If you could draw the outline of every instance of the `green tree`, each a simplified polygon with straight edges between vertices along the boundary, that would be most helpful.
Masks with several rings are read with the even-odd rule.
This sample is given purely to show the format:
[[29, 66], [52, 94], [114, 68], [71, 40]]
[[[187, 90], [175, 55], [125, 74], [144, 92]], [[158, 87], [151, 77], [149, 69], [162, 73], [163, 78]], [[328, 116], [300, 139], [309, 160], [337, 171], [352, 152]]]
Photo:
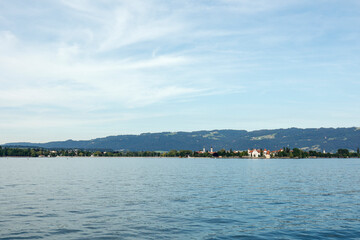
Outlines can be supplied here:
[[180, 150], [179, 155], [181, 157], [193, 156], [192, 155], [192, 151], [190, 150]]
[[94, 152], [94, 156], [101, 156], [102, 154], [103, 153], [99, 151], [95, 151], [97, 152]]
[[217, 152], [218, 156], [226, 156], [226, 150], [224, 149], [222, 149]]
[[349, 155], [349, 150], [347, 149], [338, 149], [337, 154], [338, 152], [339, 157], [348, 157]]
[[31, 149], [30, 152], [30, 156], [33, 157], [37, 157], [37, 154], [35, 150], [33, 149]]
[[177, 150], [170, 150], [167, 154], [168, 157], [174, 157], [178, 156], [178, 154]]
[[302, 156], [302, 151], [298, 148], [294, 148], [293, 151], [293, 156], [299, 158], [303, 157]]

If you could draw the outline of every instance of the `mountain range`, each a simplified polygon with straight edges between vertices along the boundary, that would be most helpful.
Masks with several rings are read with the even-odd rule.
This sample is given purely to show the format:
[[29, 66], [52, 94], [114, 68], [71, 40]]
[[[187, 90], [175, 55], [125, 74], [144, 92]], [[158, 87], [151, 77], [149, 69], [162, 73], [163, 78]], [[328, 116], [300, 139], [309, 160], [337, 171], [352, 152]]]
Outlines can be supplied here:
[[242, 130], [223, 130], [180, 132], [144, 133], [137, 135], [125, 135], [111, 136], [89, 140], [82, 140], [78, 141], [72, 140], [43, 143], [35, 143], [21, 142], [4, 144], [4, 146], [37, 147], [52, 149], [75, 149], [100, 150], [127, 151], [168, 151], [173, 149], [178, 150], [202, 150], [205, 146], [206, 150], [212, 147], [216, 150], [225, 149], [242, 150], [246, 150], [250, 148], [258, 148], [276, 150], [286, 147], [293, 148], [300, 148], [304, 150], [314, 150], [319, 151], [334, 152], [341, 148], [345, 148], [355, 152], [360, 145], [360, 128], [352, 127], [354, 128], [312, 128], [302, 129], [298, 128], [263, 130], [250, 131]]

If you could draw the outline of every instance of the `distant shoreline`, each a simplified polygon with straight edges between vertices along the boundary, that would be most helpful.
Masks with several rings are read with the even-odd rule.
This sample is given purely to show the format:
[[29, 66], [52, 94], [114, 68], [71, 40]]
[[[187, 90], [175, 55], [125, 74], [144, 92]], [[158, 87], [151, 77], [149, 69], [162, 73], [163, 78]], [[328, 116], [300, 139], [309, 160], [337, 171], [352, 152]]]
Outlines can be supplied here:
[[226, 159], [250, 160], [262, 160], [283, 159], [290, 159], [294, 160], [299, 159], [357, 159], [360, 157], [318, 157], [298, 158], [282, 157], [264, 158], [236, 157], [170, 157], [146, 156], [148, 157], [140, 156], [98, 156], [94, 157], [88, 156], [69, 156], [47, 157], [36, 157], [16, 156], [0, 156], [0, 159], [12, 158], [23, 159], [48, 159], [65, 158], [69, 159], [78, 158], [86, 159], [105, 158], [154, 158], [159, 159], [163, 158], [178, 159]]

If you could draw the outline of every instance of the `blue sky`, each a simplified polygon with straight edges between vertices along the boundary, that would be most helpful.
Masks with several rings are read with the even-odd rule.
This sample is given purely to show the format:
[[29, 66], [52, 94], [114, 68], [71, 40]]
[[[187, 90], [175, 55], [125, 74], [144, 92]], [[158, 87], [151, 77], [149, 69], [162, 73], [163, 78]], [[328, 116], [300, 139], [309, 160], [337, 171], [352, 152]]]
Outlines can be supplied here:
[[243, 129], [248, 130], [299, 127], [346, 127], [359, 126], [360, 112], [360, 2], [356, 0], [321, 0], [317, 1], [299, 0], [271, 0], [159, 1], [155, 0], [137, 1], [56, 0], [52, 1], [38, 0], [0, 0], [0, 143], [23, 141], [41, 142], [71, 139], [88, 139], [112, 135], [148, 132], [226, 129]]

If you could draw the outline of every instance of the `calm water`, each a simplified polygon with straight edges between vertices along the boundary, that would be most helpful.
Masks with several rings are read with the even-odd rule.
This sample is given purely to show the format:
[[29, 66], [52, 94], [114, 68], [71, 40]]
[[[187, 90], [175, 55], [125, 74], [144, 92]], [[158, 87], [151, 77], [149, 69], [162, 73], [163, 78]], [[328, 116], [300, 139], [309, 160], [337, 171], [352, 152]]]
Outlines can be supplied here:
[[224, 159], [107, 158], [58, 158], [44, 159], [0, 158], [0, 239], [237, 239], [360, 239], [360, 159], [254, 160]]

